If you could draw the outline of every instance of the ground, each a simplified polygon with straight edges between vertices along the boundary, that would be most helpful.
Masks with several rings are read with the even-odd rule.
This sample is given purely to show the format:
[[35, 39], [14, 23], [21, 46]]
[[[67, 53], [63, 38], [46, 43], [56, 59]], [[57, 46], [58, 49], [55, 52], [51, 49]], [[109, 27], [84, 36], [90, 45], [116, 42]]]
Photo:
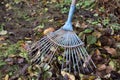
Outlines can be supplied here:
[[[77, 75], [67, 73], [67, 75], [62, 75], [66, 72], [64, 72], [61, 74], [59, 73], [60, 69], [58, 65], [60, 65], [60, 62], [59, 64], [55, 64], [55, 60], [52, 65], [51, 63], [52, 67], [57, 69], [51, 69], [45, 72], [44, 71], [44, 70], [38, 68], [38, 65], [30, 65], [30, 59], [28, 53], [30, 49], [31, 44], [32, 44], [37, 41], [47, 33], [47, 32], [59, 29], [65, 22], [67, 19], [67, 15], [69, 10], [70, 0], [66, 1], [61, 0], [47, 0], [49, 1], [43, 0], [14, 0], [10, 1], [8, 0], [4, 0], [0, 2], [0, 79], [3, 80], [35, 80], [39, 77], [37, 75], [40, 71], [41, 75], [39, 76], [40, 80], [64, 80], [62, 79], [69, 80], [80, 79], [83, 80], [91, 80], [98, 79], [98, 75], [100, 80], [111, 80], [120, 79], [120, 46], [120, 2], [117, 0], [96, 0], [98, 1], [91, 0], [81, 1], [83, 0], [78, 1], [77, 5], [76, 6], [76, 10], [74, 15], [73, 22], [74, 30], [76, 33], [81, 39], [85, 43], [85, 47], [89, 53], [89, 55], [92, 55], [92, 58], [95, 63], [97, 67], [97, 68], [92, 74], [86, 75], [80, 74], [80, 77]], [[72, 79], [71, 78], [72, 75]]]

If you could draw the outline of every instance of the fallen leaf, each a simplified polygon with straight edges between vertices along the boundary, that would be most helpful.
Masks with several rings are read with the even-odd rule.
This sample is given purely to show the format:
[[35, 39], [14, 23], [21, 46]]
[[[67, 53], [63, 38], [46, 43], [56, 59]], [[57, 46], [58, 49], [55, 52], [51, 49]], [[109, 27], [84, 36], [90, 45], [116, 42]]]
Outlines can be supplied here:
[[5, 80], [9, 80], [9, 75], [7, 74], [4, 79]]
[[101, 46], [101, 42], [98, 40], [95, 44], [95, 45], [100, 47]]
[[98, 66], [98, 70], [101, 71], [106, 69], [106, 65], [104, 64]]
[[116, 49], [112, 48], [108, 47], [110, 46], [105, 46], [104, 48], [108, 53], [112, 55], [116, 55], [117, 54]]
[[48, 27], [50, 28], [45, 29], [43, 33], [45, 34], [43, 35], [45, 35], [51, 32], [55, 31], [56, 30], [52, 27]]
[[97, 50], [96, 48], [95, 52], [97, 55], [101, 55], [101, 53], [98, 48]]
[[0, 37], [0, 41], [1, 41], [5, 40], [5, 37]]
[[82, 26], [80, 27], [84, 29], [88, 27], [89, 26], [84, 23], [82, 23], [81, 25]]
[[81, 27], [79, 21], [77, 21], [75, 27], [81, 28], [79, 27]]
[[96, 43], [97, 39], [95, 36], [91, 35], [87, 36], [87, 44], [92, 44]]
[[92, 29], [86, 29], [82, 32], [86, 33], [90, 33], [94, 30]]
[[67, 76], [68, 78], [68, 80], [75, 80], [75, 76], [71, 74], [64, 71], [61, 71], [62, 76]]
[[6, 30], [2, 30], [1, 32], [0, 30], [0, 35], [6, 35], [7, 33], [7, 31]]
[[96, 31], [91, 34], [98, 38], [100, 38], [102, 34], [100, 32]]

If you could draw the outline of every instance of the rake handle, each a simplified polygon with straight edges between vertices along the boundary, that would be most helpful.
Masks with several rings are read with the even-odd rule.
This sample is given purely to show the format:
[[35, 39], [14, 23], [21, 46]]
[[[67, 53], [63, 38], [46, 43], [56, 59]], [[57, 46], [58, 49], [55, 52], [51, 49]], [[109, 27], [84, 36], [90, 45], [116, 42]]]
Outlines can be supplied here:
[[70, 31], [73, 31], [72, 22], [72, 18], [75, 10], [76, 0], [72, 0], [72, 1], [69, 12], [67, 21], [66, 22], [63, 26], [62, 29]]
[[72, 0], [71, 6], [72, 5], [76, 5], [76, 0]]

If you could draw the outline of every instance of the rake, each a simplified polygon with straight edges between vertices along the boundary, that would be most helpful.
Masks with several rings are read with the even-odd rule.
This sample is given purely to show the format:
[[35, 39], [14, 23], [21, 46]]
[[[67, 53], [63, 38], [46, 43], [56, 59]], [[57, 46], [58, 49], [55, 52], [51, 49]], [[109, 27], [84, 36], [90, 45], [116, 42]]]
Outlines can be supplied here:
[[61, 69], [62, 70], [69, 72], [69, 73], [74, 72], [75, 74], [77, 73], [81, 73], [86, 74], [84, 73], [89, 73], [93, 72], [96, 67], [94, 63], [84, 47], [84, 44], [76, 34], [73, 30], [72, 23], [72, 17], [75, 10], [75, 8], [76, 0], [72, 0], [72, 3], [71, 4], [69, 13], [68, 18], [65, 24], [59, 29], [57, 31], [51, 32], [42, 38], [34, 44], [32, 45], [30, 53], [29, 53], [31, 57], [31, 60], [33, 64], [37, 64], [41, 65], [42, 62], [47, 62], [49, 64], [52, 60], [55, 54], [59, 48], [62, 48], [63, 50], [63, 54], [61, 54], [63, 58], [62, 60], [62, 64]]

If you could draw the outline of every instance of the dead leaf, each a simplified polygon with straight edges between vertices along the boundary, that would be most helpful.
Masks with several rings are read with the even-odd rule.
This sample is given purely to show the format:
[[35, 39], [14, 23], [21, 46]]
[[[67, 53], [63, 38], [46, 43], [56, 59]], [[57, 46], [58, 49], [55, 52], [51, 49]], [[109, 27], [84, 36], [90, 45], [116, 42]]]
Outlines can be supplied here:
[[101, 42], [98, 40], [95, 44], [95, 45], [100, 47], [101, 46]]
[[98, 66], [98, 70], [101, 71], [106, 69], [106, 65], [104, 64]]
[[68, 78], [68, 80], [75, 80], [75, 76], [71, 74], [64, 71], [61, 71], [62, 76], [67, 76]]
[[75, 27], [81, 28], [79, 27], [81, 27], [79, 21], [77, 21]]
[[108, 53], [112, 55], [116, 55], [117, 54], [116, 49], [112, 48], [108, 47], [110, 46], [105, 46], [104, 48]]
[[98, 48], [97, 50], [96, 48], [95, 52], [97, 55], [101, 55], [101, 53]]
[[80, 27], [84, 29], [88, 27], [89, 26], [84, 23], [82, 23], [81, 25], [82, 26]]
[[4, 80], [9, 80], [9, 75], [8, 74], [6, 75]]
[[98, 38], [100, 38], [102, 34], [100, 32], [96, 31], [91, 34]]
[[106, 71], [106, 73], [110, 73], [113, 69], [112, 66], [107, 66]]
[[0, 37], [0, 41], [1, 41], [5, 40], [5, 37]]
[[43, 35], [45, 35], [51, 32], [55, 31], [56, 30], [52, 27], [45, 29], [43, 33], [45, 34]]

